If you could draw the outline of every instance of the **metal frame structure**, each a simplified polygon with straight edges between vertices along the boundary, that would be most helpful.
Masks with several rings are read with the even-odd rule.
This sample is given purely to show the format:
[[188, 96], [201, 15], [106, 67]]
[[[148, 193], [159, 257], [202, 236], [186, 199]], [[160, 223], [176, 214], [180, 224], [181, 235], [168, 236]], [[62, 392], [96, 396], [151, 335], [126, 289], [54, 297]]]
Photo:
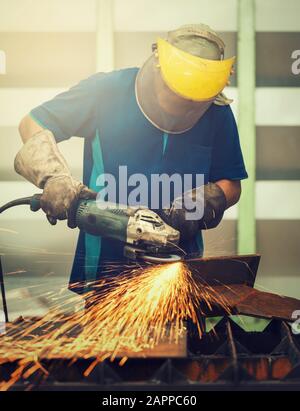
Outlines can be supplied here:
[[[215, 292], [228, 301], [231, 314], [241, 314], [270, 319], [272, 320], [262, 332], [247, 332], [232, 320], [222, 306], [206, 307], [204, 303], [199, 309], [199, 316], [203, 318], [201, 338], [195, 325], [189, 321], [187, 325], [187, 335], [186, 350], [171, 357], [169, 348], [162, 350], [159, 356], [149, 353], [147, 357], [133, 358], [126, 354], [129, 358], [123, 367], [116, 362], [105, 361], [97, 365], [88, 377], [84, 378], [84, 372], [94, 359], [78, 358], [76, 362], [61, 358], [39, 358], [40, 363], [49, 371], [47, 375], [36, 373], [30, 377], [19, 381], [11, 389], [22, 390], [30, 386], [33, 390], [119, 390], [164, 389], [168, 388], [189, 390], [236, 389], [300, 389], [300, 335], [294, 335], [286, 321], [291, 321], [291, 313], [300, 306], [300, 300], [257, 291], [253, 287], [260, 257], [256, 255], [217, 258], [195, 259], [188, 262], [196, 281], [203, 286], [213, 287]], [[36, 322], [36, 318], [24, 319], [20, 318], [12, 324], [8, 324], [6, 335], [13, 335], [19, 329], [25, 328], [32, 322]], [[0, 379], [7, 380], [18, 366], [18, 360], [3, 363], [0, 368]], [[220, 322], [207, 332], [205, 325], [205, 318], [211, 316], [223, 316]], [[43, 334], [43, 329], [39, 327], [35, 332]], [[60, 327], [59, 322], [52, 327]]]
[[[195, 335], [188, 335], [188, 352], [186, 357], [172, 358], [167, 356], [159, 358], [129, 358], [123, 366], [119, 366], [118, 361], [112, 362], [106, 360], [96, 366], [88, 377], [83, 377], [84, 372], [95, 359], [78, 359], [76, 362], [59, 358], [48, 360], [41, 358], [40, 362], [49, 372], [46, 378], [44, 374], [35, 374], [25, 380], [18, 381], [11, 389], [16, 390], [23, 390], [29, 388], [35, 390], [89, 390], [93, 391], [114, 390], [159, 390], [170, 389], [199, 391], [204, 390], [284, 390], [288, 389], [300, 390], [300, 337], [292, 334], [289, 325], [282, 321], [272, 320], [263, 332], [247, 332], [225, 316], [213, 329], [203, 335], [201, 339]], [[8, 379], [17, 366], [17, 361], [4, 364], [0, 367], [0, 378]]]

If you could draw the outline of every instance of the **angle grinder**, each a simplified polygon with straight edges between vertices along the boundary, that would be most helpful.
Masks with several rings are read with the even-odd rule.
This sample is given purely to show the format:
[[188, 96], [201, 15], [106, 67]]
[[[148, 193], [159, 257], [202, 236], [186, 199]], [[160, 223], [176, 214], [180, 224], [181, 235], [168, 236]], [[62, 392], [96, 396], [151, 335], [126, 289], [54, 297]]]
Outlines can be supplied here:
[[[73, 227], [77, 226], [81, 230], [89, 234], [105, 238], [118, 240], [124, 243], [124, 255], [131, 260], [141, 260], [153, 263], [167, 263], [179, 261], [183, 260], [183, 252], [178, 246], [180, 235], [178, 231], [164, 222], [157, 213], [147, 208], [123, 206], [114, 203], [94, 200], [79, 200], [69, 213], [68, 219]], [[41, 208], [40, 199], [42, 194], [35, 194], [33, 196], [17, 199], [6, 204], [0, 208], [0, 213], [12, 207], [20, 205], [29, 205], [31, 210], [35, 212]]]

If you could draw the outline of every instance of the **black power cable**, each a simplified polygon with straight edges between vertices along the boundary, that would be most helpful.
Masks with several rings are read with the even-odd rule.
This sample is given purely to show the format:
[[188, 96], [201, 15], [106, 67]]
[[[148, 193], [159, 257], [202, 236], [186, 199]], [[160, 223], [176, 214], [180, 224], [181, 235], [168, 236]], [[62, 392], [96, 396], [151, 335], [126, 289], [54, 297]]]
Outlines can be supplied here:
[[[39, 210], [40, 206], [40, 200], [41, 194], [37, 194], [30, 197], [21, 198], [10, 202], [1, 207], [0, 208], [0, 214], [12, 207], [19, 205], [30, 205], [31, 211], [35, 211]], [[6, 297], [5, 290], [4, 282], [4, 278], [1, 261], [1, 256], [0, 258], [0, 284], [2, 300], [3, 309], [5, 317], [5, 321], [8, 322], [8, 313]]]
[[0, 286], [1, 290], [2, 302], [5, 319], [6, 323], [7, 322], [9, 321], [8, 317], [8, 313], [6, 297], [5, 290], [4, 281], [4, 277], [2, 268], [1, 257], [0, 258]]

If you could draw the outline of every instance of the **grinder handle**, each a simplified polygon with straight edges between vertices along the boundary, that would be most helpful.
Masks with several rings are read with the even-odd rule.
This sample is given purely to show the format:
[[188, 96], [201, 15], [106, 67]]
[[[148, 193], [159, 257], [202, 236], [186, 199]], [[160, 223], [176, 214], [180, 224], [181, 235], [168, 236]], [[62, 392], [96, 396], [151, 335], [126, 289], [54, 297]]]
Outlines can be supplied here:
[[30, 200], [30, 207], [31, 211], [35, 212], [39, 210], [41, 207], [40, 201], [41, 197], [41, 194], [36, 194], [32, 196]]

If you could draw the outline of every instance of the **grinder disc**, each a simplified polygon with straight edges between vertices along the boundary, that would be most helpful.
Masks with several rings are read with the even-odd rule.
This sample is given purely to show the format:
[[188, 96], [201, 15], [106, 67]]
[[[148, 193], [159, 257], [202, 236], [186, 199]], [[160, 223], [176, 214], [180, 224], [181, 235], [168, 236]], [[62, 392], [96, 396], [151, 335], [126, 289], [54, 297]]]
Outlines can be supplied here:
[[178, 254], [164, 253], [151, 253], [144, 250], [145, 249], [135, 247], [127, 244], [124, 248], [124, 255], [131, 260], [138, 260], [153, 263], [159, 264], [164, 263], [169, 263], [182, 261], [183, 257], [183, 256]]
[[174, 254], [155, 255], [151, 255], [143, 254], [141, 255], [139, 255], [139, 259], [144, 260], [142, 261], [150, 262], [158, 264], [165, 263], [169, 263], [182, 261], [182, 257], [178, 255]]

